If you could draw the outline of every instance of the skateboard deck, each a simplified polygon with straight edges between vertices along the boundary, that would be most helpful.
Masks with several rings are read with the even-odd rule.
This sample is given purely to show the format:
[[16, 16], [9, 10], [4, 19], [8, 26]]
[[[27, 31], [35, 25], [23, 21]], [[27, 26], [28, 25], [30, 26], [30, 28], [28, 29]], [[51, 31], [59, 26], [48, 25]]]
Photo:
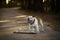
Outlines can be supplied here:
[[16, 31], [13, 33], [25, 34], [36, 34], [36, 32], [24, 31]]

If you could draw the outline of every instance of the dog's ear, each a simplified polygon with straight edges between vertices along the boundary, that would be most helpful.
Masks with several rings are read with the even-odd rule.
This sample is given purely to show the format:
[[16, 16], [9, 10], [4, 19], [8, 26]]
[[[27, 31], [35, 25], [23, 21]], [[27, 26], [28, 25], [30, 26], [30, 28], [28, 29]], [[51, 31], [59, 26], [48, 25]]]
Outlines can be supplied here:
[[34, 15], [33, 17], [35, 17]]

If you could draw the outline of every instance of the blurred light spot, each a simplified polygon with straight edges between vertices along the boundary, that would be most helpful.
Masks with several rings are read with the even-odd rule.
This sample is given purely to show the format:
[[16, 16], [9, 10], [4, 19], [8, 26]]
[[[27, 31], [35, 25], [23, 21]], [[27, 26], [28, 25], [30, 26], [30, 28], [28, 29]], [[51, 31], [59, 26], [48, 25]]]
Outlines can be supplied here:
[[9, 0], [6, 0], [6, 4], [10, 3], [9, 2]]
[[43, 0], [43, 4], [45, 1], [47, 0]]
[[6, 4], [10, 3], [8, 2], [12, 0], [6, 0]]

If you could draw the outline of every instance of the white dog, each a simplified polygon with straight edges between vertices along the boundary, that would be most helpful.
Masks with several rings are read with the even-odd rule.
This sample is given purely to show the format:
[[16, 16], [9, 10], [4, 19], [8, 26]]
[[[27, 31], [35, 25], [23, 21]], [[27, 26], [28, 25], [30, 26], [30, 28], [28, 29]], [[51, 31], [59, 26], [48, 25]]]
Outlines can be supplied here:
[[[40, 28], [41, 28], [43, 32], [44, 28], [43, 30], [43, 23], [41, 19], [39, 17], [39, 19], [36, 17], [32, 16], [28, 16], [28, 18], [27, 19], [30, 31], [34, 32], [35, 28], [36, 30], [36, 32], [39, 33], [40, 32]], [[40, 27], [38, 26], [41, 25]]]

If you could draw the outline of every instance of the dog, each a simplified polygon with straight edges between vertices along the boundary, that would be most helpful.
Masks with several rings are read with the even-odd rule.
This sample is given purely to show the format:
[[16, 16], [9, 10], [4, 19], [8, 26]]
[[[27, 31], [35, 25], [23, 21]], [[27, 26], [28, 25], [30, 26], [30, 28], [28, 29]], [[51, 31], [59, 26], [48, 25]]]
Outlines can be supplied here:
[[[34, 32], [35, 29], [37, 33], [41, 33], [39, 32], [42, 31], [44, 31], [43, 24], [43, 23], [42, 19], [34, 16], [28, 16], [27, 21], [29, 28], [30, 31], [33, 32]], [[39, 26], [40, 24], [40, 28]], [[41, 29], [42, 30], [40, 30], [40, 29]]]

